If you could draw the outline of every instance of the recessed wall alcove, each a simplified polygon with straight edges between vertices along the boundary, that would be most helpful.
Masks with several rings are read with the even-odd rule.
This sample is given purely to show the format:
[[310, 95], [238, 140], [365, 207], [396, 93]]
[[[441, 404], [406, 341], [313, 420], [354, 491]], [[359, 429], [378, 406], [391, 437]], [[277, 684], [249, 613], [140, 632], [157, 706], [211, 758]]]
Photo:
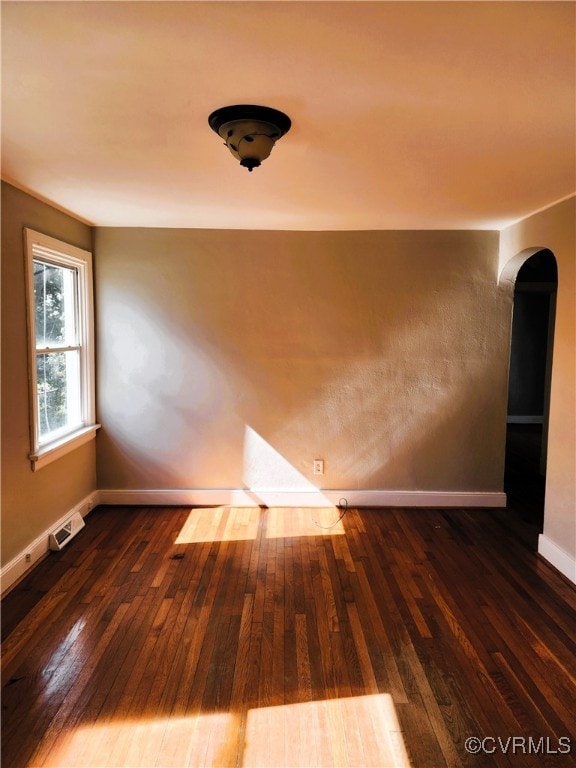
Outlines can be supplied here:
[[524, 520], [534, 526], [535, 535], [543, 531], [550, 395], [558, 271], [556, 259], [553, 253], [545, 248], [524, 250], [510, 261], [501, 275], [501, 283], [510, 293], [512, 303], [508, 389], [505, 473], [504, 485], [508, 498], [517, 505]]

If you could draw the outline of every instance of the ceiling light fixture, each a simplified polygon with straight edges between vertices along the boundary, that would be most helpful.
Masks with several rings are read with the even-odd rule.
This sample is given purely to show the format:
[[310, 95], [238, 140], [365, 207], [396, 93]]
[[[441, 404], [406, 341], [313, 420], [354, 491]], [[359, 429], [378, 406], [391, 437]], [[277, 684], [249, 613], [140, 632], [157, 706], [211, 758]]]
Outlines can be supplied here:
[[273, 108], [254, 105], [237, 105], [222, 108], [212, 112], [208, 119], [209, 125], [223, 139], [233, 156], [237, 158], [242, 166], [247, 168], [250, 172], [269, 156], [276, 141], [289, 131], [291, 124], [290, 117]]

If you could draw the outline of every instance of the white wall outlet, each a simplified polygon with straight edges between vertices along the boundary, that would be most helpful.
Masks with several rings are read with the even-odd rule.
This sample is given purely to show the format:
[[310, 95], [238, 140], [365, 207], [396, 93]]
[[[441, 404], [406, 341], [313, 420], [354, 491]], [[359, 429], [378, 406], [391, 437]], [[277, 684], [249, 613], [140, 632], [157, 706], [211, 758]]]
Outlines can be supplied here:
[[316, 475], [323, 475], [324, 473], [324, 460], [322, 459], [317, 459], [313, 461], [313, 474]]

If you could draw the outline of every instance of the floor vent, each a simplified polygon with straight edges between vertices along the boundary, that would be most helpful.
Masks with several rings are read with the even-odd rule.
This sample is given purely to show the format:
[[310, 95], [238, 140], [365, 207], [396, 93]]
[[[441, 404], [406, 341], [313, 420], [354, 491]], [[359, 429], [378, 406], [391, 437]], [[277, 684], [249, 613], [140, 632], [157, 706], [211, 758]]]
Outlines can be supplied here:
[[51, 550], [56, 551], [61, 550], [85, 525], [84, 520], [79, 512], [75, 512], [72, 516], [66, 523], [50, 534], [49, 539], [49, 546]]

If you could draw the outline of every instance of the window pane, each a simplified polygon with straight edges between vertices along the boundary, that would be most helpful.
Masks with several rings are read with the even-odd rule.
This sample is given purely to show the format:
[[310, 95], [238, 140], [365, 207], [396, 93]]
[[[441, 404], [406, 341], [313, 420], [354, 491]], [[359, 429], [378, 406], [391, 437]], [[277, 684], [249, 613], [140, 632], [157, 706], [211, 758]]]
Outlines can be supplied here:
[[80, 357], [79, 352], [75, 350], [71, 351], [37, 355], [37, 388], [39, 431], [39, 442], [44, 442], [60, 430], [69, 430], [81, 425]]
[[35, 260], [33, 265], [34, 271], [34, 289], [35, 311], [36, 347], [44, 347], [57, 345], [70, 346], [76, 344], [75, 319], [75, 288], [76, 270], [71, 268], [56, 266]]

